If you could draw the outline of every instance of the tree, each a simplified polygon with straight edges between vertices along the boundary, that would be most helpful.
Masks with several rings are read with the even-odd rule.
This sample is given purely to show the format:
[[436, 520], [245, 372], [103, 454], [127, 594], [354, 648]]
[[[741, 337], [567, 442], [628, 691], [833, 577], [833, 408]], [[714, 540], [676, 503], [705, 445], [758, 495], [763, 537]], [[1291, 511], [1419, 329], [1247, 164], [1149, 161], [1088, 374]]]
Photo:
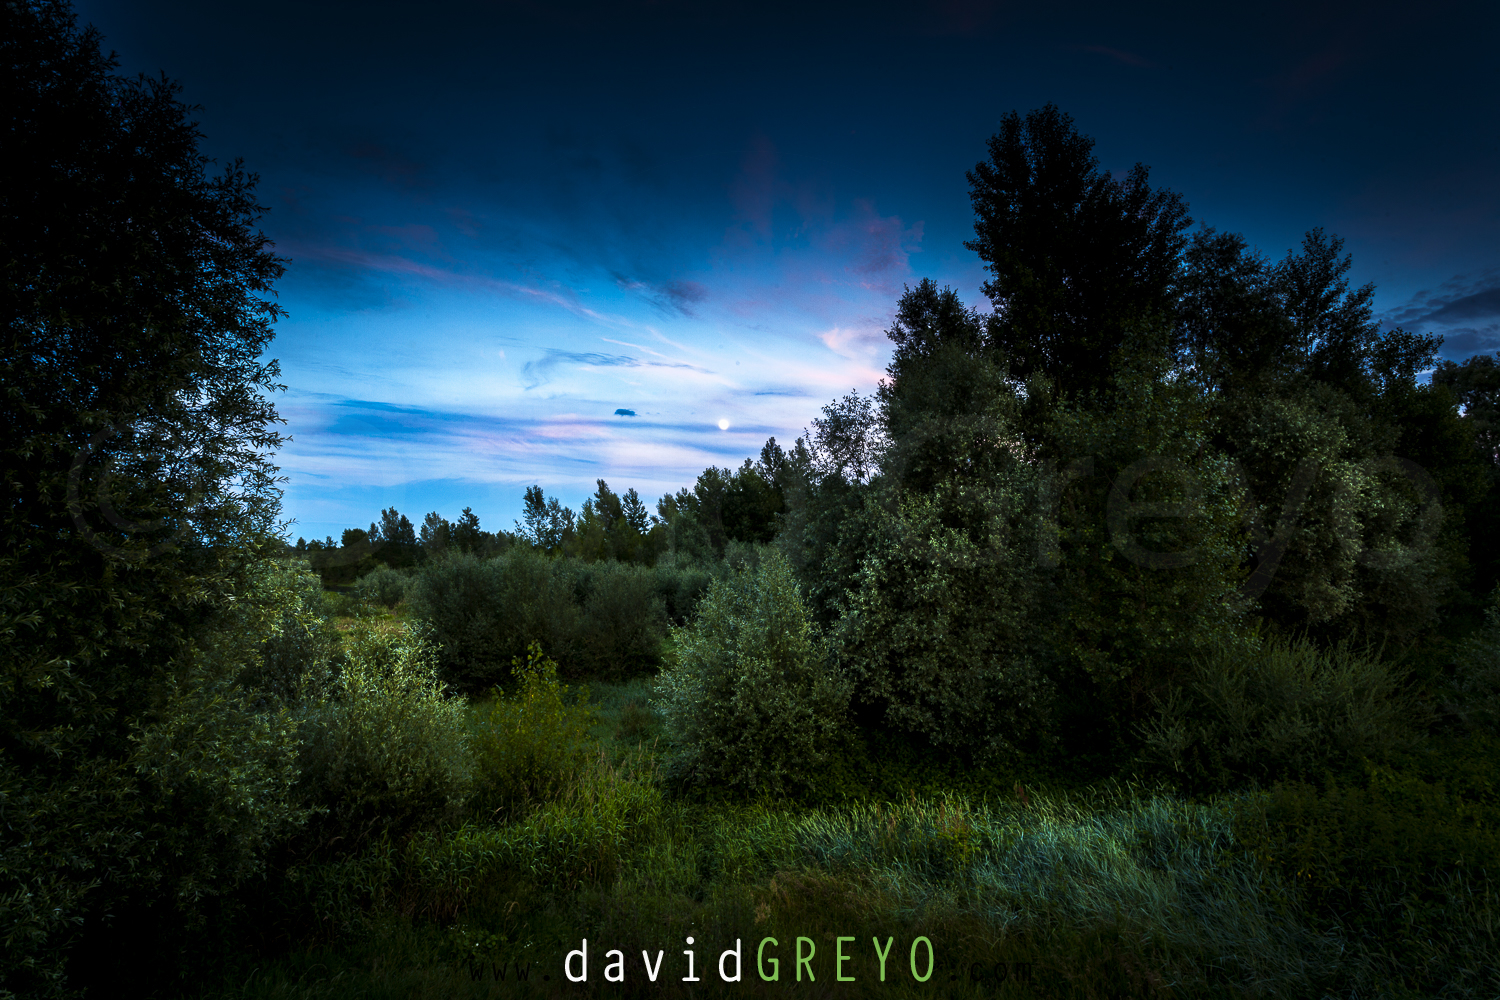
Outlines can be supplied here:
[[1475, 458], [1488, 475], [1482, 498], [1472, 498], [1469, 507], [1469, 553], [1475, 570], [1474, 589], [1478, 595], [1488, 595], [1500, 579], [1500, 363], [1500, 355], [1476, 355], [1460, 364], [1444, 360], [1432, 373], [1432, 384], [1447, 391], [1462, 408], [1461, 420], [1473, 439]]
[[433, 553], [440, 552], [447, 548], [450, 541], [453, 526], [435, 511], [426, 515], [418, 537], [419, 543], [426, 552]]
[[1069, 117], [1050, 104], [1022, 118], [1012, 111], [989, 142], [989, 159], [968, 172], [977, 238], [964, 244], [987, 264], [992, 277], [983, 287], [996, 309], [988, 334], [993, 344], [1005, 350], [1012, 375], [1022, 381], [1036, 373], [1047, 374], [1068, 394], [1105, 386], [1113, 363], [1174, 311], [1174, 282], [1190, 219], [1178, 193], [1150, 188], [1147, 167], [1138, 163], [1122, 181], [1101, 170], [1090, 137], [1079, 134]]
[[1446, 386], [1463, 408], [1463, 418], [1473, 429], [1475, 444], [1486, 461], [1500, 467], [1500, 354], [1492, 355], [1476, 355], [1459, 364], [1452, 361], [1444, 361], [1433, 371], [1432, 382]]
[[549, 552], [557, 550], [572, 536], [575, 528], [575, 513], [569, 508], [564, 508], [556, 497], [548, 499], [540, 486], [534, 484], [525, 491], [523, 519], [516, 523], [518, 534], [534, 546]]
[[[7, 496], [0, 534], [0, 940], [0, 992], [51, 995], [65, 990], [64, 956], [83, 934], [102, 944], [102, 914], [162, 921], [153, 899], [210, 899], [241, 873], [174, 846], [194, 842], [193, 829], [220, 814], [175, 811], [174, 801], [220, 794], [192, 781], [235, 781], [240, 773], [192, 736], [207, 729], [171, 730], [183, 687], [210, 669], [198, 653], [207, 627], [246, 585], [257, 551], [274, 540], [280, 493], [270, 453], [281, 442], [269, 393], [279, 388], [277, 363], [262, 359], [281, 309], [268, 297], [284, 263], [256, 229], [255, 179], [237, 161], [217, 174], [199, 150], [200, 133], [171, 81], [118, 78], [94, 28], [79, 30], [66, 3], [35, 0], [0, 6], [0, 114], [8, 118], [0, 167], [0, 316], [6, 339], [0, 361], [3, 475]], [[140, 733], [170, 731], [175, 754], [203, 754], [198, 778], [139, 765]], [[249, 736], [236, 746], [236, 728], [223, 715], [226, 754], [257, 744]], [[209, 728], [216, 703], [191, 708]], [[206, 829], [195, 842], [216, 843]]]
[[380, 539], [374, 550], [374, 559], [396, 568], [408, 567], [415, 564], [420, 556], [416, 529], [407, 516], [393, 508], [382, 509], [380, 522], [371, 533]]
[[660, 674], [658, 702], [675, 751], [667, 762], [668, 774], [681, 783], [728, 787], [753, 794], [782, 794], [810, 786], [836, 744], [851, 693], [849, 681], [830, 668], [821, 634], [811, 622], [791, 569], [780, 553], [771, 552], [759, 565], [713, 581], [691, 626], [674, 630], [677, 661]]
[[652, 519], [636, 489], [630, 488], [622, 498], [621, 503], [623, 515], [631, 528], [638, 533], [643, 535], [648, 532], [652, 524]]
[[480, 546], [483, 540], [483, 534], [480, 529], [480, 522], [478, 516], [473, 512], [471, 507], [465, 507], [458, 520], [451, 528], [451, 535], [452, 543], [465, 552], [473, 552]]

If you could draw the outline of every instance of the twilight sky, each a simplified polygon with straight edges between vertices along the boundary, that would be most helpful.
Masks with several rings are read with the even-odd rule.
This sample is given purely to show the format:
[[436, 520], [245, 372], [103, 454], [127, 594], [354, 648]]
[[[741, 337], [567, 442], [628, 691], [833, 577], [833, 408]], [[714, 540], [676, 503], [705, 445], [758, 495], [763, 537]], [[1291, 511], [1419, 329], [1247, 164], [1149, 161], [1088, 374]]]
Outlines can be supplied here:
[[208, 155], [244, 161], [261, 175], [262, 227], [291, 261], [278, 293], [287, 312], [272, 349], [290, 389], [277, 400], [293, 440], [280, 454], [292, 536], [320, 537], [367, 524], [392, 504], [417, 522], [431, 509], [451, 518], [471, 504], [487, 529], [511, 527], [533, 482], [576, 508], [599, 477], [651, 499], [691, 482], [705, 465], [737, 465], [772, 435], [788, 445], [826, 402], [852, 389], [872, 391], [888, 358], [884, 332], [903, 286], [929, 276], [983, 307], [966, 178], [1004, 114], [1056, 102], [1090, 136], [1105, 168], [1149, 164], [1153, 183], [1182, 192], [1197, 222], [1240, 233], [1278, 259], [1315, 225], [1346, 238], [1356, 285], [1373, 280], [1383, 321], [1446, 336], [1444, 355], [1456, 359], [1500, 348], [1500, 6], [1491, 2], [1213, 5], [1034, 4], [957, 0], [903, 3], [649, 2], [262, 3], [251, 9], [182, 0], [77, 0], [78, 20], [98, 26], [126, 72], [167, 73], [200, 112]]

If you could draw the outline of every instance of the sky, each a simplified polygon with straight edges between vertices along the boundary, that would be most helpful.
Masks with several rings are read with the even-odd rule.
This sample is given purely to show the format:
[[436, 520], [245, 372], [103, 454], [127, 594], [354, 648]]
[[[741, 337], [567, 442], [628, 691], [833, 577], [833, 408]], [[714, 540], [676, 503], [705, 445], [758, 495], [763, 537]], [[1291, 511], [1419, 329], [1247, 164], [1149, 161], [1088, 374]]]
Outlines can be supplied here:
[[1277, 260], [1317, 225], [1345, 239], [1354, 286], [1373, 281], [1381, 322], [1442, 335], [1448, 359], [1500, 350], [1500, 4], [1467, 3], [1031, 4], [962, 0], [903, 3], [649, 2], [260, 3], [253, 9], [183, 0], [84, 0], [75, 9], [119, 56], [122, 73], [167, 74], [198, 111], [205, 154], [259, 173], [263, 230], [289, 264], [277, 287], [283, 318], [271, 349], [288, 388], [276, 400], [291, 439], [279, 453], [291, 537], [336, 537], [394, 507], [418, 523], [429, 510], [451, 519], [470, 505], [488, 530], [511, 528], [532, 483], [577, 509], [599, 478], [650, 499], [691, 484], [705, 466], [737, 466], [772, 436], [789, 445], [834, 397], [875, 389], [890, 355], [885, 331], [904, 287], [929, 277], [985, 309], [966, 179], [1004, 115], [1056, 103], [1095, 144], [1101, 166], [1119, 174], [1144, 162], [1154, 185], [1180, 191], [1197, 223], [1236, 232]]

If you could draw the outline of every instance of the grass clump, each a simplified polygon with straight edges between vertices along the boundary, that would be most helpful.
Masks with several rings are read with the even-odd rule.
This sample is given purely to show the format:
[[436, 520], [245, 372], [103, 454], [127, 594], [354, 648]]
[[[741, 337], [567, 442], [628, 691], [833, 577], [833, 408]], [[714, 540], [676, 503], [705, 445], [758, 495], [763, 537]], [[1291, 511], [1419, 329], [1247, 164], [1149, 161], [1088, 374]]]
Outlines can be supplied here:
[[1420, 721], [1414, 702], [1402, 692], [1403, 679], [1392, 664], [1342, 643], [1323, 649], [1308, 641], [1272, 638], [1247, 647], [1223, 644], [1207, 655], [1192, 660], [1185, 680], [1158, 703], [1159, 714], [1141, 726], [1145, 761], [1192, 792], [1227, 790], [1251, 780], [1265, 785], [1279, 779], [1315, 777], [1330, 769], [1341, 771], [1357, 767], [1364, 758], [1383, 760], [1415, 745], [1420, 739]]

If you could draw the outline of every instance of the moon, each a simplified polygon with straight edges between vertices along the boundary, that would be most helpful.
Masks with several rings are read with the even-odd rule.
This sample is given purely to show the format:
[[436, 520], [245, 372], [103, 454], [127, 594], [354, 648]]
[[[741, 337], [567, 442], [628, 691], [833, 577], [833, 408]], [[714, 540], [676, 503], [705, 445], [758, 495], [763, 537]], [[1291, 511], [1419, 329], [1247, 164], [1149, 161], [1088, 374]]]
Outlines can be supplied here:
[[722, 431], [727, 431], [730, 425], [728, 418], [720, 418], [718, 422], [718, 426]]

